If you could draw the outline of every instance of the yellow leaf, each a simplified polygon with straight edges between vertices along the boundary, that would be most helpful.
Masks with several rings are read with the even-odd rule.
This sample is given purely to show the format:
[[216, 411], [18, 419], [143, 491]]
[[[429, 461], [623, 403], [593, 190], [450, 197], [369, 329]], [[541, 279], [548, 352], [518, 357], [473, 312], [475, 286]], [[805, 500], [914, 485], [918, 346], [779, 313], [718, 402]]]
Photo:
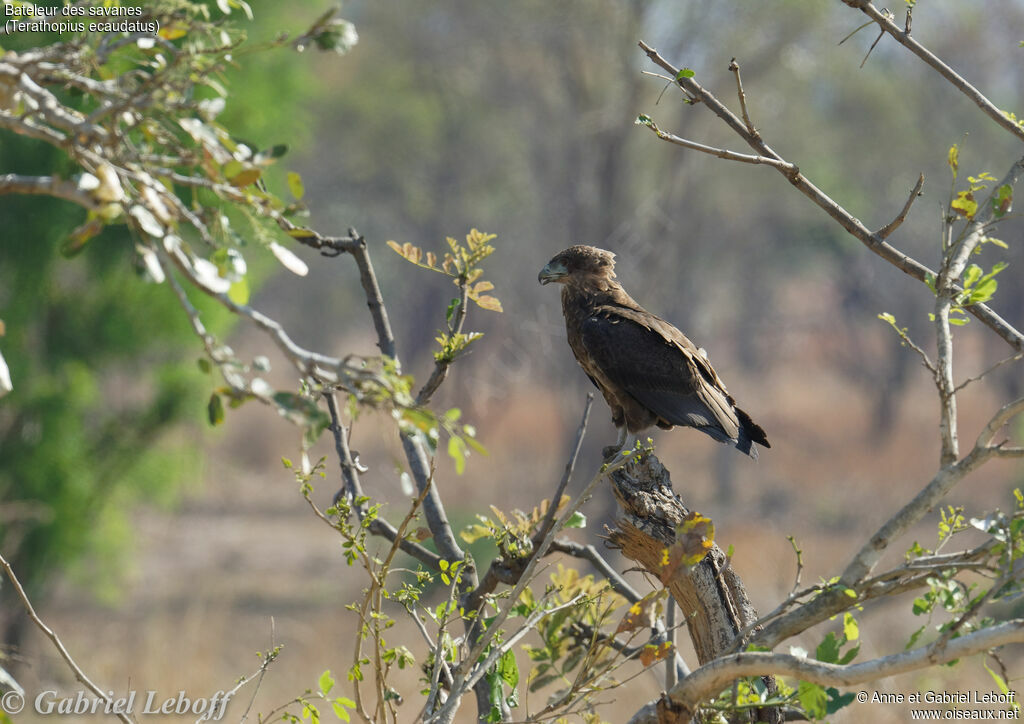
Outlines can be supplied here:
[[227, 294], [230, 299], [237, 304], [242, 305], [248, 304], [250, 296], [250, 290], [246, 278], [244, 276], [229, 287]]
[[175, 25], [171, 26], [164, 26], [159, 30], [158, 35], [168, 40], [174, 40], [184, 36], [187, 34], [186, 30], [180, 26]]
[[501, 313], [503, 310], [501, 303], [497, 298], [490, 295], [484, 295], [479, 297], [475, 301], [480, 307], [484, 309]]

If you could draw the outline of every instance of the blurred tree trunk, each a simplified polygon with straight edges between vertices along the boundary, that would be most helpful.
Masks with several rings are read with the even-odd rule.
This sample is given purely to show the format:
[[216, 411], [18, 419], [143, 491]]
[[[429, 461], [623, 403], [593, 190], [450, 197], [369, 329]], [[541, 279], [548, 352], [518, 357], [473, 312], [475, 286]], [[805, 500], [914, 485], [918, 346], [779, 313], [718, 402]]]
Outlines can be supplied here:
[[[609, 538], [626, 557], [636, 562], [656, 578], [665, 580], [664, 551], [677, 542], [677, 529], [691, 512], [673, 491], [668, 471], [652, 453], [630, 463], [611, 474], [613, 492], [623, 510]], [[758, 619], [737, 573], [728, 565], [724, 552], [715, 544], [697, 566], [678, 565], [665, 585], [680, 608], [701, 665], [727, 653], [741, 630]], [[778, 707], [770, 707], [734, 715], [733, 721], [782, 722], [782, 713]], [[668, 699], [664, 697], [657, 707], [657, 721], [661, 724], [678, 721], [678, 714], [673, 712]], [[777, 689], [774, 677], [762, 677], [770, 695], [774, 695]]]

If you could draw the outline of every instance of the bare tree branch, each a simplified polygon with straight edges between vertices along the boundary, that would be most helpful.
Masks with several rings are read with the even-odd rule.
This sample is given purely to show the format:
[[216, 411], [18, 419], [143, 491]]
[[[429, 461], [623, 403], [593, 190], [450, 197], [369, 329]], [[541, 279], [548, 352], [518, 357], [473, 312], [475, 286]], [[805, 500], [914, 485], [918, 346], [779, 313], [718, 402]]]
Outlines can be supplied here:
[[[344, 486], [342, 493], [352, 504], [360, 521], [365, 518], [366, 506], [355, 502], [364, 496], [359, 476], [359, 470], [352, 456], [347, 436], [348, 430], [341, 423], [335, 392], [324, 393], [331, 419], [331, 428], [335, 441], [335, 446], [339, 459]], [[399, 543], [400, 549], [435, 571], [439, 569], [440, 557], [423, 546], [403, 537]], [[370, 524], [369, 529], [372, 534], [380, 536], [393, 543], [398, 539], [399, 532], [390, 522], [378, 515]]]
[[729, 69], [734, 75], [737, 87], [737, 94], [743, 120], [749, 133], [754, 136], [760, 136], [752, 123], [749, 116], [746, 104], [746, 97], [743, 89], [739, 66], [735, 57], [730, 60]]
[[968, 474], [990, 459], [1001, 456], [1002, 447], [992, 445], [992, 441], [1002, 426], [1015, 416], [1024, 412], [1024, 397], [1002, 407], [992, 418], [983, 430], [971, 452], [955, 463], [941, 468], [923, 489], [884, 524], [857, 553], [841, 575], [839, 585], [830, 588], [796, 610], [778, 617], [753, 636], [752, 640], [761, 645], [773, 647], [782, 641], [856, 604], [859, 598], [851, 598], [847, 591], [857, 591], [893, 541], [900, 536], [929, 511]]
[[971, 383], [979, 381], [1000, 367], [1005, 364], [1012, 363], [1024, 359], [1024, 352], [1020, 352], [1003, 359], [997, 362], [982, 372], [977, 375], [967, 378], [954, 389], [955, 393], [967, 387]]
[[716, 659], [695, 670], [668, 693], [677, 714], [693, 715], [701, 702], [713, 696], [739, 677], [769, 674], [789, 676], [825, 686], [850, 686], [920, 669], [992, 649], [1007, 644], [1024, 642], [1024, 621], [1019, 619], [999, 624], [955, 639], [940, 648], [934, 644], [856, 664], [842, 666], [784, 654], [756, 652], [734, 654]]
[[868, 0], [842, 0], [848, 6], [858, 9], [874, 21], [884, 32], [889, 34], [935, 70], [979, 107], [983, 112], [999, 125], [1012, 133], [1020, 139], [1024, 141], [1024, 128], [1014, 123], [984, 95], [910, 35], [910, 20], [909, 15], [905, 28], [901, 29], [893, 21], [891, 17], [880, 11]]
[[640, 123], [649, 128], [661, 139], [677, 145], [728, 160], [751, 164], [769, 165], [777, 168], [786, 173], [797, 171], [795, 167], [787, 162], [773, 158], [739, 153], [710, 146], [689, 140], [661, 130], [653, 120], [648, 120]]
[[545, 517], [535, 536], [535, 543], [543, 540], [550, 530], [558, 507], [565, 489], [572, 476], [585, 434], [590, 413], [595, 395], [588, 391], [581, 421], [577, 429], [575, 439], [561, 479], [551, 500], [551, 504]]
[[[640, 41], [639, 45], [653, 62], [666, 70], [674, 78], [677, 86], [690, 97], [700, 100], [753, 148], [762, 157], [775, 160], [774, 166], [802, 193], [810, 199], [836, 221], [849, 233], [859, 240], [872, 251], [905, 273], [923, 283], [937, 275], [924, 265], [888, 244], [883, 238], [867, 229], [862, 223], [807, 179], [799, 170], [797, 166], [786, 161], [759, 136], [750, 133], [743, 122], [709, 92], [691, 78], [677, 77], [678, 70], [645, 42]], [[984, 304], [975, 304], [964, 308], [994, 331], [1016, 350], [1024, 350], [1024, 335]], [[1016, 163], [1014, 167], [1024, 167], [1024, 157]]]
[[87, 209], [95, 209], [98, 205], [96, 199], [86, 191], [80, 188], [76, 183], [56, 177], [46, 176], [28, 176], [13, 174], [1, 174], [0, 179], [0, 194], [15, 193], [35, 195], [47, 195], [73, 202]]
[[[61, 657], [74, 674], [76, 679], [98, 698], [112, 706], [113, 700], [111, 694], [97, 686], [84, 672], [74, 660], [58, 636], [38, 615], [9, 562], [0, 554], [0, 566], [10, 581], [30, 619], [52, 643]], [[133, 724], [135, 720], [115, 707], [111, 709], [116, 717], [126, 724]]]

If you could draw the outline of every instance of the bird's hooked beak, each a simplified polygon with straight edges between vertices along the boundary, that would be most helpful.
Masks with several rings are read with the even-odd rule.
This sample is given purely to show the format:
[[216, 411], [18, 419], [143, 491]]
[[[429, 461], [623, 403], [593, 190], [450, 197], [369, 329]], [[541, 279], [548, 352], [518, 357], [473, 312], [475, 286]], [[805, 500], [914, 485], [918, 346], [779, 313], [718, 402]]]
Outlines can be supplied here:
[[538, 281], [543, 285], [562, 279], [568, 275], [568, 271], [565, 264], [552, 260], [539, 272]]

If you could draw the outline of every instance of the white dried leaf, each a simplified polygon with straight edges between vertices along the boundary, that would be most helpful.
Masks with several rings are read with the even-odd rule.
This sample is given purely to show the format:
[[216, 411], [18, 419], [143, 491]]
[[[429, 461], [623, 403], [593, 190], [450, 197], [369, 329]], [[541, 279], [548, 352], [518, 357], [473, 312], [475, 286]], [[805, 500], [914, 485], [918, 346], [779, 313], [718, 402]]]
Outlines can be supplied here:
[[201, 258], [196, 258], [192, 260], [192, 266], [194, 273], [195, 282], [196, 281], [214, 293], [221, 294], [227, 293], [231, 286], [231, 282], [220, 275], [217, 266], [208, 260]]
[[156, 238], [162, 238], [166, 235], [166, 230], [153, 214], [146, 207], [136, 204], [129, 209], [129, 214], [136, 219], [141, 229], [148, 234]]
[[113, 167], [109, 164], [103, 163], [96, 170], [96, 175], [100, 182], [99, 186], [94, 190], [94, 195], [99, 201], [110, 203], [121, 202], [124, 198], [124, 192], [117, 174]]
[[144, 268], [149, 278], [154, 282], [158, 284], [165, 282], [165, 275], [162, 266], [160, 265], [158, 257], [154, 250], [145, 245], [137, 245], [136, 249], [140, 255], [143, 262]]
[[289, 250], [276, 242], [271, 242], [270, 249], [277, 259], [286, 269], [299, 276], [306, 276], [308, 273], [308, 266], [299, 257]]
[[167, 206], [156, 192], [149, 186], [143, 186], [141, 193], [144, 200], [149, 208], [160, 222], [164, 224], [169, 224], [172, 220], [172, 215]]
[[233, 283], [240, 281], [244, 278], [247, 272], [247, 264], [243, 256], [237, 249], [229, 248], [226, 252], [228, 267], [226, 271], [226, 278]]
[[13, 391], [13, 386], [8, 366], [1, 352], [0, 355], [0, 398]]
[[200, 114], [207, 120], [212, 120], [222, 112], [226, 105], [225, 99], [220, 96], [215, 98], [205, 99], [199, 102], [198, 107]]
[[79, 177], [77, 185], [80, 190], [85, 191], [92, 191], [96, 189], [100, 186], [100, 180], [93, 174], [86, 172]]
[[273, 395], [274, 391], [270, 384], [261, 378], [254, 378], [250, 384], [250, 391], [258, 397], [267, 398]]

